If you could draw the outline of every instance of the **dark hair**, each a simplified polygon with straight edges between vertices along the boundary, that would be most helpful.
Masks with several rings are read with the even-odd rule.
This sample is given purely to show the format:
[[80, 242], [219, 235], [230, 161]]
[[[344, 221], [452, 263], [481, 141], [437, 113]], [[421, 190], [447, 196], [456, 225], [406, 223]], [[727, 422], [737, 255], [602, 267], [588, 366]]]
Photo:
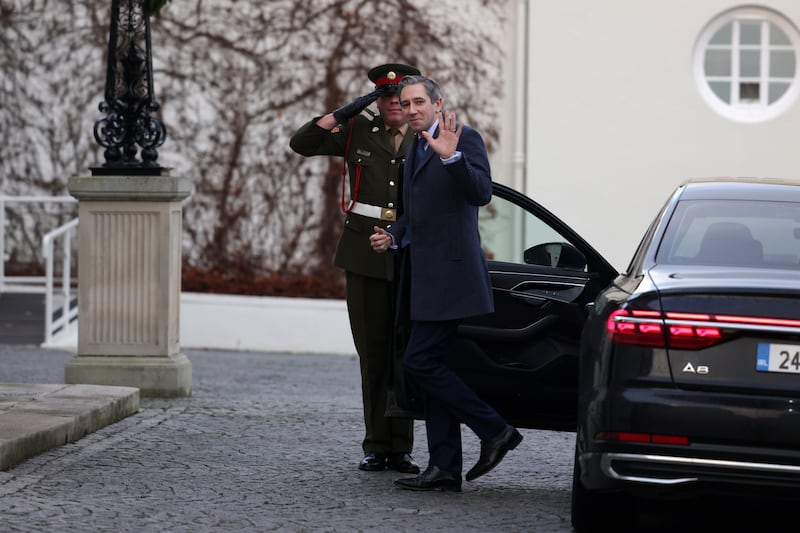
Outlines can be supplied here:
[[401, 92], [405, 86], [417, 84], [423, 84], [427, 94], [432, 102], [435, 102], [442, 97], [441, 90], [438, 84], [433, 80], [420, 75], [415, 75], [411, 76], [406, 76], [398, 83], [398, 92]]

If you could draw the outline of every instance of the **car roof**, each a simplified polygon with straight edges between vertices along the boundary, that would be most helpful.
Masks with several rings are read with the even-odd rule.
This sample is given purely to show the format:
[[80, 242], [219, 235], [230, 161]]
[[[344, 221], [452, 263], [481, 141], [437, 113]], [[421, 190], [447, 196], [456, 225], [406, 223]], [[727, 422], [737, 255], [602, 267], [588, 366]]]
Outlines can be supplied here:
[[711, 178], [694, 178], [687, 180], [679, 187], [683, 189], [681, 196], [681, 200], [692, 199], [735, 199], [787, 201], [800, 201], [800, 179], [767, 178], [751, 177], [715, 177]]

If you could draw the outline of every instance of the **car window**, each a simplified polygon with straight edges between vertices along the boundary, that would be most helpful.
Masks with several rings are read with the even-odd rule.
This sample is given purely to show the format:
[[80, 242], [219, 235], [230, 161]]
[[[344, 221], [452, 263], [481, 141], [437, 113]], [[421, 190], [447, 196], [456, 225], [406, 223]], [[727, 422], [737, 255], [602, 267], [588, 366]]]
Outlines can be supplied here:
[[666, 231], [656, 259], [660, 263], [723, 266], [744, 266], [762, 268], [783, 268], [800, 269], [800, 204], [789, 202], [761, 201], [701, 200], [685, 200], [679, 203]]
[[482, 244], [489, 260], [540, 265], [578, 270], [586, 270], [586, 260], [582, 253], [569, 243], [566, 238], [543, 221], [521, 207], [500, 197], [493, 196], [492, 201], [480, 209], [479, 219]]

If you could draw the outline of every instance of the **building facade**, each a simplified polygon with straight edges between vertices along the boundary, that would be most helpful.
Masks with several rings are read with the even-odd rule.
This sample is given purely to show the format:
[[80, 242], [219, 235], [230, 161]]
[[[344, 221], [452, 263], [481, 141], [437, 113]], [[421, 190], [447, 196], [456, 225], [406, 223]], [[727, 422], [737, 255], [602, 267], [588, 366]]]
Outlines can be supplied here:
[[617, 269], [623, 270], [654, 215], [672, 189], [683, 180], [694, 177], [738, 175], [800, 179], [800, 152], [795, 146], [800, 117], [798, 58], [800, 54], [800, 1], [774, 0], [751, 5], [729, 0], [674, 0], [667, 2], [632, 0], [509, 0], [508, 5], [508, 31], [502, 138], [492, 160], [495, 179], [521, 190], [554, 212], [595, 246]]

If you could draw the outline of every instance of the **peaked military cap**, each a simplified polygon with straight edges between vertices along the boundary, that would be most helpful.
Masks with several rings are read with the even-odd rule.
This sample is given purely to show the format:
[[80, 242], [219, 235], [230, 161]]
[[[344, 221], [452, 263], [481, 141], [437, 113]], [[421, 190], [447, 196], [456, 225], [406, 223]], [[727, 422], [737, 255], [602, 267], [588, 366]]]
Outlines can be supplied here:
[[373, 68], [368, 71], [368, 76], [371, 81], [375, 82], [375, 89], [383, 88], [384, 92], [390, 94], [397, 91], [397, 85], [403, 77], [411, 75], [421, 75], [420, 71], [416, 68], [405, 64], [385, 64]]

